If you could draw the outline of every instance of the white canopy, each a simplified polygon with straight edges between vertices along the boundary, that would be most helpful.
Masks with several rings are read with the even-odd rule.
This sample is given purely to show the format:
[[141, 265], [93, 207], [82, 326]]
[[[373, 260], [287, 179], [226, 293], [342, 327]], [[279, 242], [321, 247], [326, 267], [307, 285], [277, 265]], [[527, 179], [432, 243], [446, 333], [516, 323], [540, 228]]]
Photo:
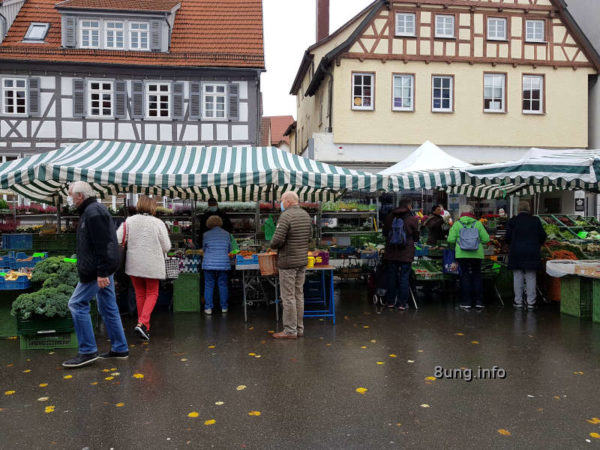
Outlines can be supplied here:
[[430, 141], [427, 141], [419, 147], [403, 160], [392, 166], [380, 172], [381, 175], [393, 175], [402, 173], [419, 171], [440, 170], [455, 168], [462, 168], [471, 167], [471, 164], [465, 162], [448, 154]]

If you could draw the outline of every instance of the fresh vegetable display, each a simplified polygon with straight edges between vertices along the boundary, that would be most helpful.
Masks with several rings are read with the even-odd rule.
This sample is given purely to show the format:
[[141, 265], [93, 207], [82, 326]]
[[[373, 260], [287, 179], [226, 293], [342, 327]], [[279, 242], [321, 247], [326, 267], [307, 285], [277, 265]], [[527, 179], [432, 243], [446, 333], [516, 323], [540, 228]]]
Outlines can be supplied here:
[[551, 259], [576, 260], [578, 260], [578, 259], [574, 253], [570, 251], [566, 250], [559, 250], [552, 252], [551, 257]]

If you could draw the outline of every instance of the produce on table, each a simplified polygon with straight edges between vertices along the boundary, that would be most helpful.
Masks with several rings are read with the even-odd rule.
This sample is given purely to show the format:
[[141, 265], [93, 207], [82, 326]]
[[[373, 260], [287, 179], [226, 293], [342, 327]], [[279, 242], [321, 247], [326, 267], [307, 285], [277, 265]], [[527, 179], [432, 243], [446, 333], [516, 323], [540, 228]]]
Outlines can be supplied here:
[[578, 260], [577, 256], [572, 252], [567, 250], [558, 250], [551, 253], [551, 259], [576, 260]]

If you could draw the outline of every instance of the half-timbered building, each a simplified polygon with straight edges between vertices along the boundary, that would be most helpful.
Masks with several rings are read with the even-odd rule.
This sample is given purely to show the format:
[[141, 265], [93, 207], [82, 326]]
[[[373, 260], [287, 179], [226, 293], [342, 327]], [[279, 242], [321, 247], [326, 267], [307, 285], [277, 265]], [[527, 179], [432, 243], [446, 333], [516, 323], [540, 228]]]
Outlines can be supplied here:
[[297, 98], [297, 122], [292, 142], [293, 150], [320, 160], [363, 167], [382, 168], [400, 160], [426, 140], [430, 140], [459, 158], [475, 163], [486, 163], [518, 158], [530, 147], [561, 148], [586, 148], [588, 144], [588, 83], [600, 67], [600, 58], [565, 8], [562, 0], [382, 0], [374, 2], [334, 33], [321, 39], [306, 50], [291, 90]]
[[9, 158], [53, 149], [66, 144], [92, 139], [101, 139], [160, 144], [233, 145], [239, 144], [256, 145], [260, 139], [260, 75], [264, 68], [262, 0], [64, 0], [27, 0], [20, 10], [0, 47], [0, 154]]

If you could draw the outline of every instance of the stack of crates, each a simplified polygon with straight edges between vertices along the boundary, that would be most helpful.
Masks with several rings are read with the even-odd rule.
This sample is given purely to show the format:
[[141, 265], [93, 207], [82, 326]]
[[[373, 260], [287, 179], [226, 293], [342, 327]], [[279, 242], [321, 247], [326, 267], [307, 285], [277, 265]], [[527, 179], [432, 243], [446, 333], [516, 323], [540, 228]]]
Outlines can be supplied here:
[[593, 304], [600, 304], [600, 284], [589, 278], [573, 276], [561, 277], [561, 313], [582, 318], [592, 318]]
[[71, 317], [59, 318], [41, 318], [33, 317], [29, 319], [17, 319], [17, 329], [20, 340], [20, 350], [27, 350], [70, 349], [79, 347], [74, 329], [73, 322]]

